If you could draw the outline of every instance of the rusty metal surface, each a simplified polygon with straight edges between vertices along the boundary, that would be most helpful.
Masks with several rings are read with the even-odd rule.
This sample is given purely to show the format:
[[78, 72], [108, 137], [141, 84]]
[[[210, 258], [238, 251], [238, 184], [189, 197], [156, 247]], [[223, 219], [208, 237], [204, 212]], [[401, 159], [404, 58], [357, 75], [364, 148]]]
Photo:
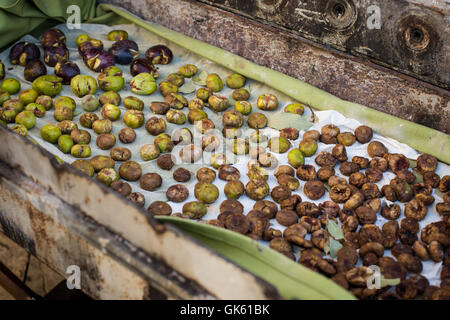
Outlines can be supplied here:
[[[170, 2], [161, 0], [101, 0], [124, 8], [149, 21], [155, 22], [179, 32], [222, 48], [262, 65], [284, 73], [313, 85], [346, 100], [358, 103], [450, 134], [450, 92], [425, 82], [340, 51], [324, 47], [287, 30], [263, 23], [194, 0], [175, 0]], [[227, 1], [229, 6], [239, 3], [251, 11], [253, 1]], [[387, 48], [390, 43], [382, 42], [385, 44], [376, 43], [376, 47]], [[449, 71], [448, 61], [439, 72]], [[369, 42], [362, 47], [372, 46], [373, 41]], [[435, 61], [442, 62], [437, 56]], [[275, 14], [269, 18], [275, 20]]]
[[[80, 265], [82, 277], [82, 289], [92, 297], [101, 299], [188, 298], [258, 299], [277, 298], [278, 294], [273, 287], [169, 225], [165, 226], [159, 224], [144, 210], [119, 197], [108, 188], [66, 164], [61, 164], [48, 152], [0, 125], [0, 139], [3, 143], [0, 152], [0, 223], [2, 231], [63, 276], [68, 265]], [[217, 273], [227, 277], [217, 277]]]
[[16, 299], [21, 300], [25, 300], [38, 299], [41, 297], [38, 295], [29, 288], [12, 272], [2, 263], [0, 261], [0, 286], [4, 288], [8, 292]]
[[[142, 298], [147, 290], [146, 282], [119, 264], [114, 262], [107, 256], [80, 237], [75, 235], [64, 226], [64, 218], [61, 214], [71, 214], [70, 210], [56, 199], [46, 194], [41, 188], [9, 168], [5, 164], [0, 164], [0, 220], [2, 225], [6, 225], [10, 227], [3, 230], [7, 236], [16, 239], [26, 239], [26, 242], [18, 244], [32, 249], [34, 255], [64, 276], [67, 268], [71, 265], [79, 266], [81, 271], [81, 282], [83, 291], [95, 298], [134, 299]], [[103, 267], [102, 271], [98, 270], [100, 265]]]

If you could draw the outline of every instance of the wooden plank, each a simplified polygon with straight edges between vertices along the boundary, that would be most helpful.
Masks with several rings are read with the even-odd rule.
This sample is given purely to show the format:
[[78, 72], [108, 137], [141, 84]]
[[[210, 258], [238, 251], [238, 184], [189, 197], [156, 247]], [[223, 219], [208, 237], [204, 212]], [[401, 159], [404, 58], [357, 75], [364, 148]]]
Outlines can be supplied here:
[[[192, 299], [216, 298], [227, 299], [263, 299], [280, 297], [272, 286], [169, 225], [165, 226], [158, 224], [146, 211], [119, 197], [108, 188], [66, 164], [61, 164], [50, 153], [0, 125], [0, 140], [4, 141], [0, 153], [0, 200], [0, 223], [5, 233], [64, 277], [68, 266], [77, 265], [82, 269], [82, 290], [93, 298], [142, 299], [157, 297]], [[227, 276], [218, 278], [218, 274]], [[198, 263], [205, 260], [209, 263]]]

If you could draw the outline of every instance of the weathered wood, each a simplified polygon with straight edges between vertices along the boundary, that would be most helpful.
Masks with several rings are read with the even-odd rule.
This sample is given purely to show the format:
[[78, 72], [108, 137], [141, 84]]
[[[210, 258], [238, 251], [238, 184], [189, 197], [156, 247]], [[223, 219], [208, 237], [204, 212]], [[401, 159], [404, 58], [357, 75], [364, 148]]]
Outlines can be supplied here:
[[0, 226], [5, 234], [60, 274], [67, 277], [66, 270], [69, 265], [78, 265], [81, 270], [81, 283], [83, 291], [92, 297], [104, 299], [125, 299], [168, 298], [197, 299], [211, 298], [230, 299], [254, 299], [277, 298], [278, 294], [272, 286], [184, 234], [174, 227], [157, 223], [145, 210], [134, 205], [100, 183], [83, 174], [68, 164], [61, 164], [47, 151], [0, 125], [0, 139], [2, 143], [0, 150]]
[[[381, 0], [316, 0], [312, 1], [296, 0], [252, 0], [246, 1], [232, 0], [228, 1], [220, 0], [198, 0], [245, 15], [279, 27], [285, 28], [291, 32], [320, 43], [331, 46], [337, 49], [374, 60], [381, 64], [444, 87], [450, 88], [450, 69], [448, 65], [450, 61], [450, 24], [448, 18], [450, 11], [450, 6], [447, 1]], [[374, 21], [379, 18], [379, 25]]]
[[[155, 22], [179, 32], [222, 48], [262, 65], [284, 73], [311, 84], [344, 99], [361, 104], [450, 134], [450, 92], [446, 90], [343, 52], [328, 48], [300, 37], [298, 33], [274, 24], [268, 25], [271, 19], [278, 16], [267, 15], [267, 19], [258, 21], [192, 0], [176, 0], [172, 1], [154, 0], [101, 0], [124, 8], [147, 20]], [[251, 10], [250, 6], [255, 1], [228, 1], [227, 8], [237, 3]], [[449, 70], [447, 61], [442, 71]], [[437, 56], [434, 62], [443, 62]], [[367, 45], [360, 43], [361, 49]], [[392, 46], [382, 45], [387, 48]]]

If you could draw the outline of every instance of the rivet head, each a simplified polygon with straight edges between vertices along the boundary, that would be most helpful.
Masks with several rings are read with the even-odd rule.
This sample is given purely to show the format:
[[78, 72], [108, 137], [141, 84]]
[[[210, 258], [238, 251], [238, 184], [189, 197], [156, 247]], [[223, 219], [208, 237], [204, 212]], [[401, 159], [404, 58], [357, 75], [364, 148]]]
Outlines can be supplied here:
[[324, 16], [329, 25], [336, 29], [342, 30], [350, 28], [356, 21], [357, 17], [357, 13], [356, 8], [352, 0], [330, 0], [326, 4]]
[[408, 47], [412, 50], [417, 51], [421, 51], [425, 49], [426, 49], [430, 42], [430, 37], [428, 31], [421, 25], [417, 25], [413, 26], [410, 26], [406, 29], [404, 34], [405, 36], [405, 40]]

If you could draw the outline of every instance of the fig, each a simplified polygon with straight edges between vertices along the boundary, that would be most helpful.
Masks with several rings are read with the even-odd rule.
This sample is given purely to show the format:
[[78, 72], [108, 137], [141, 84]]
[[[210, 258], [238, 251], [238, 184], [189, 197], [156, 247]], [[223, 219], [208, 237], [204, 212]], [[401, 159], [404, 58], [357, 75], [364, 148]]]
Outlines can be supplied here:
[[90, 49], [96, 49], [103, 50], [104, 47], [102, 41], [96, 39], [92, 39], [92, 38], [81, 43], [78, 48], [80, 55], [83, 56], [86, 51]]
[[55, 47], [62, 45], [65, 45], [66, 39], [65, 35], [64, 34], [61, 30], [57, 29], [50, 29], [43, 33], [41, 40], [42, 45], [44, 48]]
[[29, 62], [27, 64], [24, 70], [24, 78], [28, 81], [32, 82], [37, 78], [43, 75], [47, 75], [47, 70], [44, 64], [40, 60], [36, 59]]
[[63, 79], [62, 83], [68, 85], [66, 84], [70, 84], [71, 79], [76, 76], [80, 74], [80, 70], [77, 64], [71, 61], [59, 61], [55, 66], [54, 71], [56, 76], [57, 76]]
[[26, 66], [29, 61], [33, 60], [40, 58], [40, 52], [39, 48], [35, 44], [27, 42], [19, 42], [12, 47], [9, 54], [9, 57], [11, 64], [16, 65]]
[[171, 50], [167, 47], [163, 45], [158, 45], [151, 47], [147, 50], [145, 54], [147, 58], [148, 59], [154, 64], [167, 64], [171, 62], [173, 58], [173, 54]]
[[58, 63], [56, 62], [63, 62], [68, 60], [69, 58], [69, 51], [65, 45], [61, 43], [61, 45], [55, 47], [53, 46], [45, 49], [44, 52], [44, 61], [48, 66], [53, 67]]
[[113, 55], [109, 53], [99, 49], [89, 49], [85, 51], [83, 55], [83, 59], [86, 65], [92, 70], [96, 72], [98, 72], [102, 71], [106, 68], [115, 64], [115, 59]]
[[119, 40], [112, 45], [108, 52], [114, 56], [116, 63], [123, 65], [126, 65], [131, 63], [135, 57], [137, 57], [139, 53], [139, 49], [137, 43], [131, 40]]

